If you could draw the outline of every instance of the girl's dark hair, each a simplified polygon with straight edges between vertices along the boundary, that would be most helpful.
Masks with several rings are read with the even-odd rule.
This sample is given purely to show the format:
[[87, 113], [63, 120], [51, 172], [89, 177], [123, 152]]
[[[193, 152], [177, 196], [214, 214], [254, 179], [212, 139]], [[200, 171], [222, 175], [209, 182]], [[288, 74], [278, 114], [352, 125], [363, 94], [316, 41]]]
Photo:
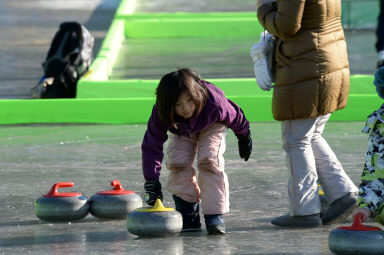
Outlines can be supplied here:
[[166, 123], [166, 124], [175, 126], [175, 106], [176, 102], [181, 94], [185, 92], [189, 93], [196, 106], [194, 116], [201, 111], [205, 104], [207, 99], [207, 92], [205, 87], [200, 84], [201, 78], [199, 74], [192, 70], [188, 68], [183, 68], [176, 71], [167, 74], [162, 77], [156, 90], [156, 103], [158, 108], [159, 116], [162, 122]]

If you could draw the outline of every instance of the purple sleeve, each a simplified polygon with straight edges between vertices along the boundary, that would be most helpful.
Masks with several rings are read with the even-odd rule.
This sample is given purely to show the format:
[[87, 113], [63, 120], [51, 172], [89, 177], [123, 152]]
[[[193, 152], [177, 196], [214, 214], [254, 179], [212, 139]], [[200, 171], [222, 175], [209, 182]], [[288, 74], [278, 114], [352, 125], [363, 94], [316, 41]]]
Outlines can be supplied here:
[[147, 130], [144, 136], [141, 148], [142, 150], [142, 168], [145, 181], [154, 181], [159, 180], [161, 166], [164, 154], [163, 151], [163, 145], [168, 137], [167, 133], [168, 127], [160, 120], [156, 106], [154, 106], [152, 113], [147, 126]]
[[244, 136], [248, 135], [249, 129], [249, 123], [244, 114], [242, 110], [237, 104], [232, 101], [226, 98], [226, 102], [224, 107], [222, 107], [221, 116], [221, 120], [231, 129], [232, 129], [236, 136]]
[[219, 121], [223, 123], [233, 130], [236, 136], [244, 136], [248, 135], [249, 129], [249, 123], [244, 114], [241, 108], [235, 103], [226, 97], [224, 92], [220, 89], [211, 83], [203, 80], [202, 83], [208, 89], [209, 97], [206, 108], [210, 108], [209, 109], [207, 114], [210, 122]]

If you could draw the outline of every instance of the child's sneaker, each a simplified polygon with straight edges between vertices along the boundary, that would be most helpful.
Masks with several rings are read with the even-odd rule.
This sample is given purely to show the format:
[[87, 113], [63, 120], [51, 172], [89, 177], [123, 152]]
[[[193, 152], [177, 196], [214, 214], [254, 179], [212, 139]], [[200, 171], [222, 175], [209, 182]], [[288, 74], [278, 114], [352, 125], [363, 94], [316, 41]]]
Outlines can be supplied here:
[[224, 221], [221, 214], [216, 214], [214, 215], [204, 215], [206, 227], [208, 234], [213, 234], [211, 235], [218, 234], [225, 234], [225, 226]]
[[199, 203], [190, 203], [180, 198], [175, 195], [172, 195], [173, 199], [175, 203], [176, 210], [180, 212], [182, 216], [183, 220], [183, 227], [181, 231], [182, 232], [186, 232], [201, 231], [201, 227], [199, 211]]

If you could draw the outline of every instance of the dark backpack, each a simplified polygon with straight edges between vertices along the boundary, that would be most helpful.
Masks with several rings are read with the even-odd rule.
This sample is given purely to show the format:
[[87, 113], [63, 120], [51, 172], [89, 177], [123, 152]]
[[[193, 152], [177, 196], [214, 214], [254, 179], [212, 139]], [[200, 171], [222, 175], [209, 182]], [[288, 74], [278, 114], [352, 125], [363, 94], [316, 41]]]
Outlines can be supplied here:
[[41, 88], [40, 97], [43, 98], [72, 98], [76, 97], [76, 88], [77, 82], [88, 70], [93, 58], [92, 54], [94, 43], [94, 38], [84, 26], [76, 22], [63, 22], [53, 38], [48, 54], [43, 64], [44, 71], [44, 75], [40, 83]]

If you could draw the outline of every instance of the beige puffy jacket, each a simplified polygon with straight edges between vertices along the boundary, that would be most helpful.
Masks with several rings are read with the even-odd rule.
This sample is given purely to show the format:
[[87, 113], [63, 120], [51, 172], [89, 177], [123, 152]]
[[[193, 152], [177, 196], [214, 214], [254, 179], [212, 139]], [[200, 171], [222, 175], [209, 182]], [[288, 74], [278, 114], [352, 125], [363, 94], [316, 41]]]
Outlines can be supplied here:
[[272, 107], [273, 115], [276, 120], [288, 120], [314, 117], [331, 113], [346, 106], [348, 98], [350, 82], [350, 74], [346, 44], [343, 29], [341, 23], [341, 0], [277, 0], [276, 3], [262, 5], [259, 9], [257, 14], [259, 21], [265, 29], [278, 38], [276, 49], [276, 68], [275, 87], [273, 93]]

